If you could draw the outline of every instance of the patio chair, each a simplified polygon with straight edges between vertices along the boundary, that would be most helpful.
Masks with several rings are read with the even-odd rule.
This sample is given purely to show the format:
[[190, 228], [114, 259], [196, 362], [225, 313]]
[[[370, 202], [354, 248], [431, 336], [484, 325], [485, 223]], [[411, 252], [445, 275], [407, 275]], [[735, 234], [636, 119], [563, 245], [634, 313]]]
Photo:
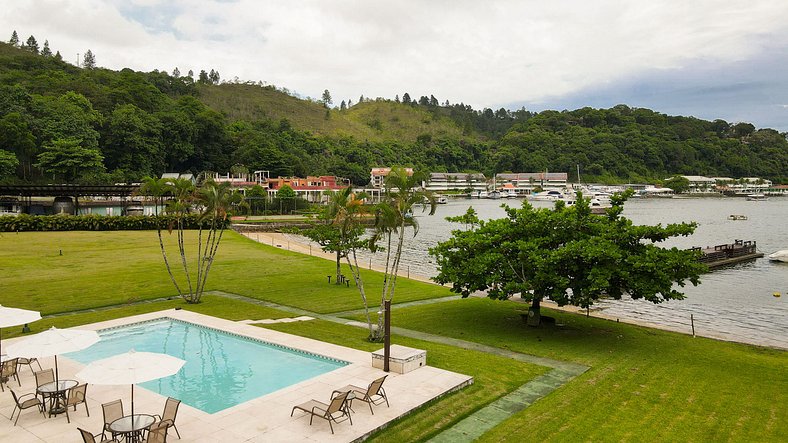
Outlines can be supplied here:
[[372, 405], [377, 405], [382, 404], [384, 400], [389, 408], [389, 402], [385, 391], [382, 387], [383, 383], [388, 375], [384, 375], [384, 376], [373, 381], [369, 384], [367, 388], [363, 388], [353, 385], [348, 385], [332, 392], [336, 393], [349, 391], [353, 392], [354, 397], [350, 399], [351, 405], [353, 400], [359, 400], [368, 403], [371, 412], [374, 416]]
[[[84, 443], [107, 443], [118, 442], [118, 440], [112, 439], [105, 439], [102, 433], [97, 434], [95, 435], [81, 428], [77, 428], [81, 434]], [[101, 440], [97, 440], [98, 436], [102, 436]]]
[[173, 427], [179, 440], [181, 438], [177, 429], [175, 425], [175, 421], [178, 409], [181, 401], [171, 397], [168, 397], [166, 401], [165, 406], [163, 412], [161, 416], [157, 415], [153, 415], [158, 421], [153, 424], [152, 427], [156, 427], [163, 424], [168, 427]]
[[317, 400], [313, 400], [293, 407], [291, 414], [291, 418], [296, 409], [299, 409], [310, 414], [310, 427], [315, 416], [325, 419], [328, 421], [332, 434], [334, 433], [332, 423], [339, 423], [349, 419], [352, 426], [352, 421], [347, 404], [347, 397], [350, 392], [342, 392], [337, 395], [332, 397], [330, 404], [326, 404]]
[[86, 409], [87, 416], [89, 417], [89, 411], [88, 406], [86, 400], [86, 394], [87, 384], [85, 383], [74, 387], [68, 390], [67, 394], [66, 405], [66, 410], [67, 422], [70, 423], [70, 419], [68, 409], [71, 406], [73, 406], [75, 412], [77, 404], [84, 404]]
[[148, 432], [147, 437], [145, 443], [166, 443], [167, 431], [170, 426], [165, 423], [160, 423], [157, 425], [153, 425]]
[[102, 433], [102, 437], [106, 439], [106, 432], [110, 432], [113, 439], [116, 437], [116, 434], [112, 432], [109, 426], [114, 421], [123, 417], [123, 411], [122, 400], [119, 399], [117, 400], [102, 404], [102, 408], [104, 423], [104, 425]]
[[15, 358], [4, 361], [0, 367], [0, 390], [4, 391], [3, 385], [10, 382], [11, 378], [15, 378], [21, 388], [21, 383], [18, 376], [17, 369], [18, 362], [18, 358]]
[[19, 396], [11, 389], [10, 389], [15, 405], [10, 418], [13, 419], [14, 413], [18, 410], [19, 412], [15, 421], [13, 422], [15, 427], [21, 415], [22, 410], [30, 408], [36, 406], [43, 415], [44, 413], [43, 405], [35, 393], [29, 393]]
[[35, 372], [32, 367], [33, 362], [34, 362], [39, 366], [39, 370], [42, 370], [40, 363], [37, 358], [26, 358], [20, 357], [18, 363], [18, 367], [22, 366], [23, 365], [28, 365], [30, 370], [31, 370], [31, 374]]
[[40, 387], [46, 384], [55, 382], [54, 370], [50, 368], [50, 369], [34, 372], [36, 383], [36, 393], [42, 397], [42, 402], [45, 402], [46, 400], [51, 394], [46, 394], [38, 391]]

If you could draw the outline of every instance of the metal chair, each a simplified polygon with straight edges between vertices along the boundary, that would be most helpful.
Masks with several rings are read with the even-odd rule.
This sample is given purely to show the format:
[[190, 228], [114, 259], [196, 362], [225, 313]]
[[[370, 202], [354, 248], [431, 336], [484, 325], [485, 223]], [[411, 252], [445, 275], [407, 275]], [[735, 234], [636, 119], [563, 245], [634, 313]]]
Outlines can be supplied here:
[[349, 401], [358, 400], [368, 403], [371, 412], [374, 416], [372, 405], [378, 405], [384, 402], [389, 406], [388, 398], [382, 385], [388, 375], [384, 375], [384, 376], [373, 381], [369, 384], [367, 388], [363, 388], [353, 385], [348, 385], [333, 392], [336, 393], [348, 391], [352, 391], [355, 397]]
[[35, 372], [32, 367], [32, 365], [34, 362], [39, 366], [39, 370], [42, 370], [40, 363], [37, 358], [28, 358], [20, 357], [18, 363], [18, 367], [24, 365], [28, 365], [30, 370], [31, 370], [31, 374]]
[[15, 405], [10, 418], [13, 419], [14, 413], [18, 410], [19, 412], [15, 421], [13, 422], [15, 427], [21, 415], [22, 410], [30, 408], [36, 406], [43, 415], [44, 413], [43, 404], [40, 400], [35, 393], [30, 393], [17, 396], [13, 389], [10, 389]]
[[171, 397], [168, 397], [165, 404], [164, 410], [161, 416], [157, 415], [153, 415], [159, 420], [151, 426], [156, 427], [163, 424], [168, 427], [172, 427], [174, 428], [179, 439], [181, 438], [177, 429], [175, 425], [175, 421], [178, 409], [181, 401]]
[[18, 376], [17, 370], [18, 362], [19, 358], [14, 358], [4, 361], [0, 367], [0, 390], [4, 391], [3, 384], [10, 382], [11, 378], [15, 378], [21, 388], [21, 383]]
[[[77, 428], [81, 434], [84, 443], [104, 443], [119, 442], [115, 439], [106, 439], [102, 433], [95, 435], [81, 428]], [[97, 440], [95, 439], [101, 435], [101, 440]]]
[[34, 372], [36, 383], [36, 393], [42, 397], [42, 402], [45, 402], [47, 398], [51, 396], [51, 394], [46, 394], [39, 391], [40, 387], [46, 384], [55, 382], [55, 377], [53, 369], [49, 368], [50, 369]]
[[89, 411], [88, 406], [86, 400], [86, 394], [87, 384], [86, 383], [74, 387], [68, 390], [66, 402], [66, 410], [67, 422], [70, 423], [70, 419], [68, 409], [71, 406], [73, 406], [75, 412], [77, 404], [84, 404], [86, 409], [87, 416], [89, 417]]
[[146, 443], [166, 443], [167, 431], [170, 426], [164, 423], [160, 423], [157, 425], [153, 425], [150, 429], [147, 435]]
[[102, 437], [106, 438], [105, 432], [110, 432], [113, 439], [117, 436], [109, 427], [112, 422], [123, 417], [123, 411], [122, 400], [117, 400], [102, 404], [102, 409], [104, 421], [104, 425], [102, 433]]

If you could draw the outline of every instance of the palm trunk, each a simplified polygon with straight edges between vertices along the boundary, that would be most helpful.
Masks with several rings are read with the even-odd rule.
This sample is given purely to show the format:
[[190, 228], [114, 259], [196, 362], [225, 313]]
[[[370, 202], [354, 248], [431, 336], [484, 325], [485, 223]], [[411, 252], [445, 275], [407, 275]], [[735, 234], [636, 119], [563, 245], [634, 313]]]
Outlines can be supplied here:
[[359, 290], [363, 304], [366, 318], [368, 325], [370, 338], [374, 338], [372, 324], [369, 311], [367, 299], [357, 260], [356, 250], [352, 248], [353, 262], [355, 263], [351, 263], [350, 258], [350, 254], [345, 255], [347, 263], [350, 269], [356, 284]]
[[184, 297], [187, 302], [191, 302], [191, 299], [193, 292], [192, 282], [190, 276], [189, 269], [187, 264], [184, 240], [184, 235], [183, 222], [182, 217], [179, 216], [178, 221], [178, 239], [179, 249], [182, 260], [182, 264], [188, 284], [189, 293]]
[[204, 291], [210, 269], [214, 260], [215, 255], [218, 251], [218, 247], [221, 241], [222, 236], [224, 231], [224, 223], [219, 232], [218, 238], [215, 234], [215, 228], [214, 231], [213, 242], [211, 246], [210, 253], [206, 260], [207, 264], [205, 269], [202, 275], [202, 281], [198, 289], [197, 299], [196, 299], [195, 303], [199, 302], [202, 294]]
[[337, 250], [336, 253], [336, 279], [335, 284], [340, 284], [341, 268], [341, 250]]
[[157, 232], [160, 246], [166, 268], [171, 280], [176, 288], [180, 297], [183, 297], [183, 295], [179, 285], [176, 280], [173, 273], [167, 257], [166, 250], [163, 243], [163, 239], [161, 233], [161, 229], [162, 228], [158, 227]]

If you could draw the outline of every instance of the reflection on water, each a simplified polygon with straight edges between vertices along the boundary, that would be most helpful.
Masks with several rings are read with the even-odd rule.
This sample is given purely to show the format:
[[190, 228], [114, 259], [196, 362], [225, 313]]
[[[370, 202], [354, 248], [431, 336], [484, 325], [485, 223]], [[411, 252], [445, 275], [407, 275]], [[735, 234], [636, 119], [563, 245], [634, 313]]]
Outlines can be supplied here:
[[[788, 348], [788, 264], [769, 261], [766, 257], [740, 264], [702, 275], [702, 285], [685, 287], [686, 299], [655, 305], [648, 302], [628, 300], [602, 302], [603, 313], [617, 318], [650, 323], [685, 332], [690, 332], [690, 314], [694, 316], [697, 334], [732, 340]], [[764, 202], [752, 202], [739, 198], [649, 199], [632, 199], [626, 203], [624, 215], [637, 224], [663, 224], [695, 221], [699, 225], [694, 235], [669, 240], [665, 245], [685, 248], [729, 243], [736, 239], [757, 241], [758, 250], [766, 255], [781, 249], [788, 249], [788, 232], [784, 224], [788, 211], [788, 198], [776, 197]], [[482, 219], [501, 218], [505, 214], [500, 204], [519, 205], [519, 200], [455, 200], [445, 205], [439, 205], [434, 217], [415, 211], [420, 228], [417, 238], [406, 241], [400, 271], [427, 277], [437, 275], [435, 264], [427, 252], [429, 248], [450, 237], [452, 229], [461, 229], [461, 225], [447, 222], [444, 218], [463, 214], [472, 205]], [[364, 256], [362, 263], [367, 264], [371, 257], [373, 265], [383, 266], [382, 254]], [[727, 219], [730, 214], [746, 215], [748, 219], [735, 221]], [[550, 207], [549, 202], [533, 202], [536, 207]], [[779, 291], [783, 296], [779, 298], [772, 296]]]

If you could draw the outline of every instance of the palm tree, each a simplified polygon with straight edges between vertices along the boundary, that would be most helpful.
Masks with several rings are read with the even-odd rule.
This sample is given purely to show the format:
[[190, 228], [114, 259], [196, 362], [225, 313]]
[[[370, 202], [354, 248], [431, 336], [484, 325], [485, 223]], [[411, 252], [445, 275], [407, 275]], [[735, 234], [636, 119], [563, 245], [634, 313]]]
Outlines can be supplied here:
[[[412, 226], [414, 238], [418, 231], [418, 222], [412, 215], [414, 205], [425, 203], [424, 210], [429, 206], [429, 215], [434, 215], [436, 208], [436, 201], [432, 193], [423, 189], [421, 185], [425, 178], [422, 173], [408, 174], [404, 168], [396, 167], [391, 170], [386, 178], [384, 201], [377, 206], [375, 227], [376, 232], [370, 243], [374, 243], [381, 238], [385, 238], [386, 244], [386, 261], [381, 301], [381, 311], [385, 302], [393, 299], [403, 246], [405, 238], [405, 231], [408, 226]], [[383, 330], [383, 316], [379, 316], [377, 329], [374, 338], [379, 340], [382, 336]], [[391, 248], [396, 235], [396, 249]]]
[[[158, 209], [164, 199], [164, 195], [168, 193], [170, 189], [170, 184], [167, 179], [163, 178], [158, 179], [151, 177], [145, 177], [139, 191], [140, 194], [153, 197], [155, 206], [155, 216], [158, 218]], [[167, 255], [162, 236], [162, 220], [159, 219], [156, 224], [159, 243], [164, 262], [169, 275], [180, 296], [182, 296], [182, 292], [178, 283], [172, 271]]]

